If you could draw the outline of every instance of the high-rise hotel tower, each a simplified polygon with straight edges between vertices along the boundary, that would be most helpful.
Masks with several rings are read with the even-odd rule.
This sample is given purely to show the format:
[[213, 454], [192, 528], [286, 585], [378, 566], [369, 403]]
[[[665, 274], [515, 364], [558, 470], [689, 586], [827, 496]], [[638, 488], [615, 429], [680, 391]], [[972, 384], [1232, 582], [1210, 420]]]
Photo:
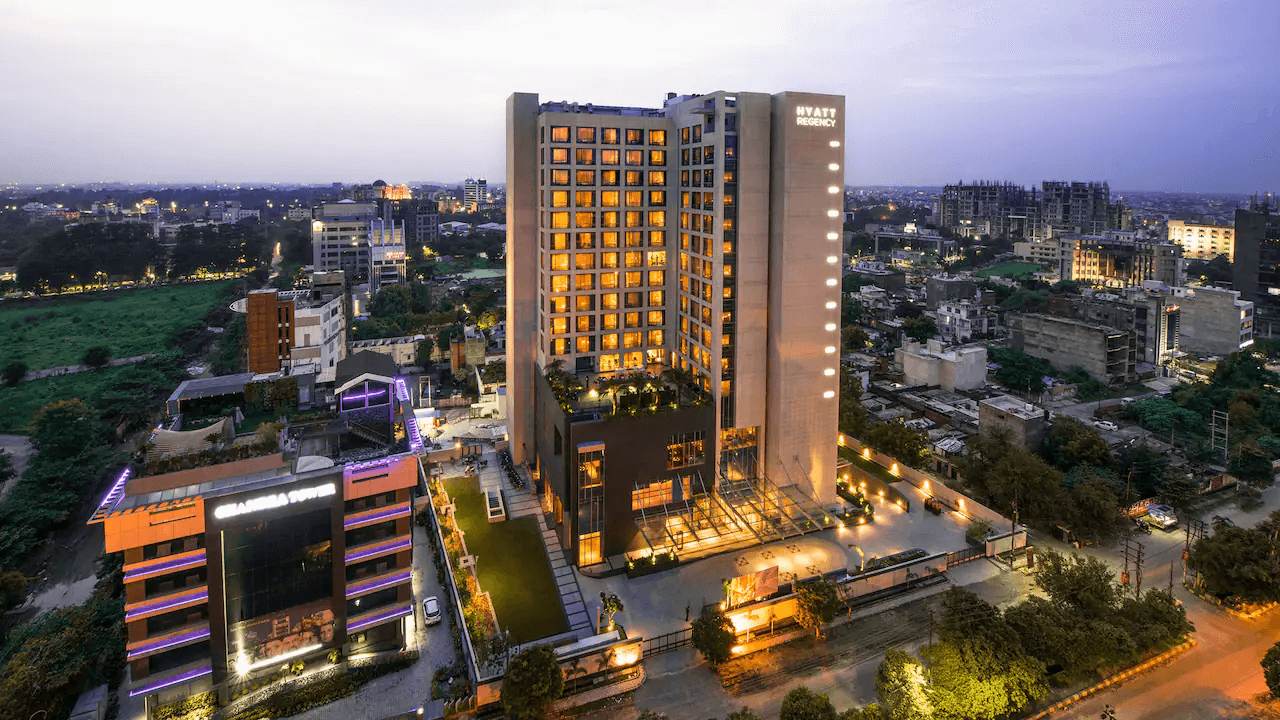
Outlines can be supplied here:
[[638, 551], [658, 552], [705, 540], [717, 508], [747, 525], [780, 512], [800, 517], [835, 498], [844, 164], [844, 97], [792, 92], [770, 94], [719, 92], [688, 96], [669, 95], [661, 109], [539, 101], [537, 94], [513, 93], [507, 103], [507, 352], [511, 447], [515, 460], [532, 464], [562, 540], [584, 567]]

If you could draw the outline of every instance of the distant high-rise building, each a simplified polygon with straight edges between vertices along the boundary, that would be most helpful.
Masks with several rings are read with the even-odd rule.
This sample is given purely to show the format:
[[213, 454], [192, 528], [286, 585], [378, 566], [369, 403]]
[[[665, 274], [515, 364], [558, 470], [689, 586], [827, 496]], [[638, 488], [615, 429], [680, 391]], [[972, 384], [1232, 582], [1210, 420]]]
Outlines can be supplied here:
[[488, 196], [487, 182], [484, 178], [476, 179], [469, 178], [464, 182], [463, 203], [470, 209], [475, 209], [479, 204], [487, 202]]
[[[1280, 313], [1280, 209], [1275, 198], [1269, 195], [1260, 199], [1256, 197], [1251, 201], [1249, 209], [1236, 209], [1234, 226], [1235, 232], [1233, 258], [1233, 289], [1239, 291], [1242, 299], [1254, 302], [1257, 309], [1273, 317]], [[1264, 335], [1270, 336], [1269, 329]]]
[[[640, 535], [667, 548], [670, 534], [647, 522], [715, 501], [731, 507], [730, 492], [767, 494], [785, 515], [835, 499], [841, 241], [844, 176], [844, 97], [830, 94], [715, 93], [668, 98], [662, 108], [633, 108], [557, 102], [540, 104], [536, 94], [512, 94], [507, 106], [507, 372], [512, 454], [536, 467], [561, 538], [579, 565], [595, 564], [629, 551]], [[696, 546], [713, 543], [718, 531], [709, 526]], [[622, 411], [640, 401], [639, 412]]]
[[403, 220], [406, 245], [411, 248], [423, 246], [432, 246], [437, 243], [439, 235], [439, 215], [436, 202], [429, 199], [419, 199], [398, 204], [397, 210], [398, 218]]
[[404, 223], [378, 216], [378, 203], [343, 200], [335, 203], [325, 203], [315, 208], [312, 225], [314, 270], [319, 271], [343, 270], [350, 282], [358, 284], [369, 283], [373, 286], [398, 283], [405, 275], [405, 248]]
[[1099, 234], [1108, 229], [1125, 229], [1129, 213], [1122, 202], [1111, 202], [1109, 186], [1104, 182], [1044, 182], [1041, 189], [1025, 188], [1009, 182], [997, 183], [981, 181], [970, 184], [962, 183], [945, 186], [936, 203], [938, 225], [964, 235], [976, 236], [984, 234], [1016, 240], [1036, 241], [1067, 234]]

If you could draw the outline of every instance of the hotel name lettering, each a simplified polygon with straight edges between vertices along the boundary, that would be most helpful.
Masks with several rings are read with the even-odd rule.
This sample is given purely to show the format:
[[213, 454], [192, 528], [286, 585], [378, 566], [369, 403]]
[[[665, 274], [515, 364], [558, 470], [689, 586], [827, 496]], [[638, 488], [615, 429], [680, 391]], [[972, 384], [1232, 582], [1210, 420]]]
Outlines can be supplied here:
[[328, 483], [316, 486], [294, 490], [288, 492], [261, 496], [243, 502], [221, 505], [215, 509], [214, 516], [218, 519], [224, 519], [254, 512], [277, 508], [296, 503], [318, 498], [332, 496], [336, 493], [336, 487], [334, 483]]
[[796, 106], [796, 125], [823, 127], [835, 127], [837, 111], [835, 108], [806, 106]]

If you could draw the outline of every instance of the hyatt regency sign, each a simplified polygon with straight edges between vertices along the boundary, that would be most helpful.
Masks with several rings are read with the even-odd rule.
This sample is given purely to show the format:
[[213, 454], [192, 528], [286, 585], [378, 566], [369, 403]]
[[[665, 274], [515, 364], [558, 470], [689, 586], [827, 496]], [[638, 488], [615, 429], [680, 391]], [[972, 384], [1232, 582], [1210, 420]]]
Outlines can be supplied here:
[[336, 487], [333, 482], [312, 487], [293, 490], [286, 493], [270, 494], [242, 502], [222, 505], [213, 510], [216, 519], [224, 519], [268, 509], [272, 509], [317, 498], [331, 496], [336, 493]]
[[796, 106], [796, 124], [799, 125], [823, 127], [834, 127], [837, 111], [835, 108], [804, 106]]

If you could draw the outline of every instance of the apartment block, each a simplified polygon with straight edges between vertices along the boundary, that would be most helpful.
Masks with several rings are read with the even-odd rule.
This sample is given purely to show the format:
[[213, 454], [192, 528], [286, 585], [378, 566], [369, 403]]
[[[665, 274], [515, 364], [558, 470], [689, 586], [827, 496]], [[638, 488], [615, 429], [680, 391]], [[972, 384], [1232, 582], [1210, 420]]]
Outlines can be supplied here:
[[1012, 347], [1032, 356], [1046, 360], [1058, 371], [1067, 371], [1079, 366], [1100, 382], [1114, 386], [1136, 381], [1137, 344], [1135, 332], [1077, 320], [1041, 314], [1009, 314], [1008, 321], [1012, 335]]
[[997, 314], [978, 302], [969, 300], [940, 303], [934, 314], [938, 331], [938, 340], [949, 343], [960, 343], [967, 342], [977, 336], [986, 336], [994, 332], [999, 323]]
[[1010, 440], [1033, 451], [1039, 451], [1047, 426], [1046, 413], [1044, 409], [1011, 396], [1003, 395], [978, 402], [979, 428], [984, 433], [996, 428], [1002, 428], [1010, 434]]
[[1254, 303], [1241, 299], [1241, 293], [1237, 291], [1210, 287], [1173, 288], [1173, 301], [1179, 306], [1181, 318], [1180, 331], [1180, 346], [1186, 352], [1204, 355], [1226, 355], [1248, 347], [1254, 343]]
[[243, 303], [235, 303], [232, 308], [246, 312], [246, 323], [249, 371], [256, 373], [270, 373], [302, 366], [313, 366], [315, 373], [331, 375], [338, 362], [347, 356], [346, 318], [343, 293], [324, 289], [327, 273], [316, 273], [320, 286], [310, 289], [283, 291], [267, 289], [251, 291]]
[[1107, 229], [1123, 229], [1128, 223], [1128, 212], [1122, 201], [1112, 201], [1108, 184], [1102, 182], [1045, 181], [1038, 191], [1035, 187], [1025, 188], [1012, 183], [979, 181], [945, 186], [937, 201], [939, 225], [964, 235], [974, 235], [983, 232], [1016, 240], [1033, 241], [1047, 239], [1065, 234], [1098, 234]]
[[1123, 287], [1139, 285], [1146, 281], [1158, 281], [1171, 286], [1180, 284], [1181, 247], [1170, 243], [1139, 240], [1122, 234], [1103, 235], [1068, 235], [1059, 238], [1059, 278], [1085, 284], [1112, 287]]
[[334, 203], [325, 203], [315, 208], [312, 226], [314, 268], [318, 271], [331, 271], [342, 270], [353, 284], [370, 284], [374, 290], [378, 285], [399, 283], [405, 276], [406, 255], [404, 223], [379, 216], [379, 202], [357, 202], [353, 200], [344, 200]]
[[[641, 537], [666, 545], [666, 533], [641, 532], [649, 515], [704, 501], [732, 485], [736, 491], [786, 496], [789, 506], [834, 498], [844, 149], [844, 97], [804, 93], [719, 93], [668, 97], [661, 107], [641, 108], [540, 101], [534, 94], [514, 93], [507, 104], [507, 370], [512, 452], [516, 461], [534, 464], [562, 539], [581, 566], [598, 564], [629, 551]], [[664, 424], [616, 417], [635, 392], [671, 403]], [[610, 417], [617, 428], [634, 421], [636, 432], [617, 434], [591, 425]]]
[[1167, 241], [1181, 246], [1183, 257], [1187, 259], [1209, 260], [1220, 255], [1226, 255], [1229, 261], [1233, 260], [1234, 252], [1235, 228], [1231, 227], [1193, 223], [1182, 220], [1172, 220], [1167, 221]]

